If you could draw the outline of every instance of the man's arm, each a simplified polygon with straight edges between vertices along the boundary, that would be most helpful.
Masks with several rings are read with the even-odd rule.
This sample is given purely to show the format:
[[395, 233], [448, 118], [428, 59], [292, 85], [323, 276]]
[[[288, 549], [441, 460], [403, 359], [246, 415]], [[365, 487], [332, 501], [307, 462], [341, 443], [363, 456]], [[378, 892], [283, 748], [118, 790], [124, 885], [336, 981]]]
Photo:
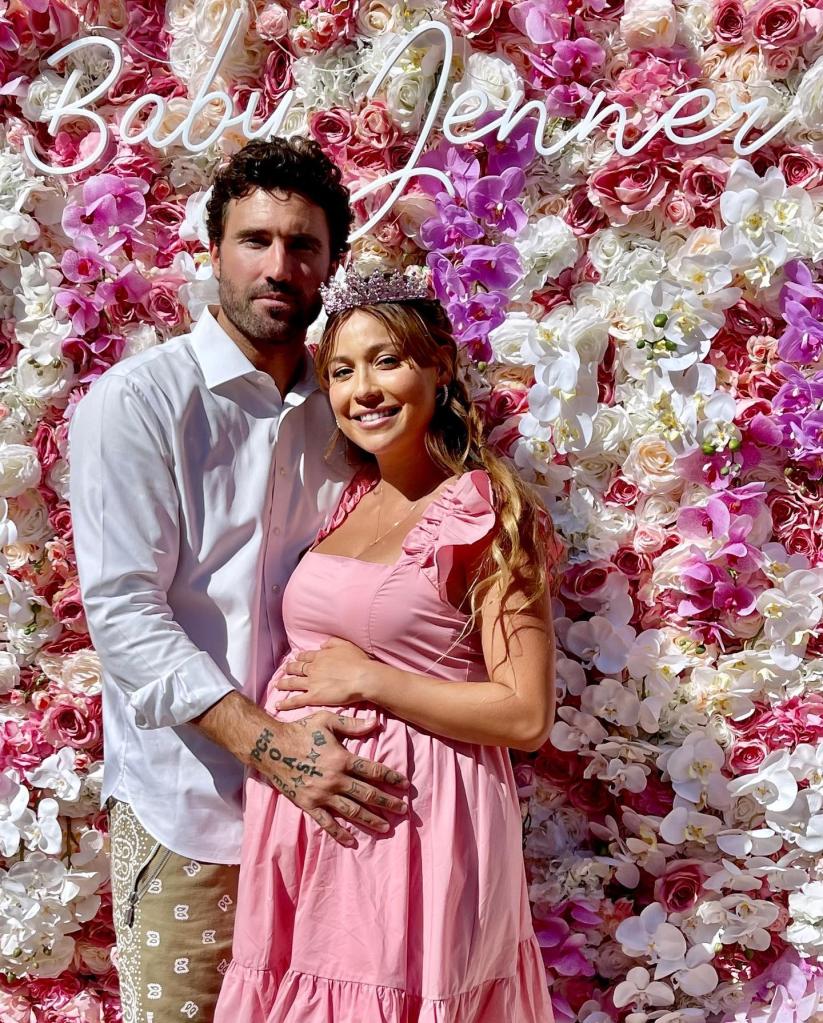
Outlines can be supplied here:
[[383, 833], [389, 829], [388, 822], [370, 811], [368, 807], [400, 814], [408, 810], [403, 800], [381, 789], [382, 784], [406, 789], [408, 783], [400, 774], [383, 765], [349, 753], [335, 737], [363, 737], [374, 729], [377, 719], [366, 720], [321, 711], [291, 723], [277, 721], [240, 693], [234, 692], [226, 696], [193, 722], [213, 741], [227, 749], [248, 767], [253, 767], [284, 795], [306, 812], [339, 843], [348, 846], [357, 845], [354, 836], [336, 821], [333, 814], [370, 829]]
[[[75, 411], [70, 430], [71, 458], [71, 506], [79, 577], [91, 637], [112, 680], [121, 688], [134, 712], [137, 725], [142, 728], [172, 727], [191, 723], [246, 764], [263, 767], [252, 752], [274, 735], [281, 754], [302, 765], [312, 749], [306, 727], [277, 722], [240, 694], [211, 657], [196, 646], [176, 620], [166, 597], [179, 563], [179, 501], [164, 429], [151, 405], [130, 380], [115, 374], [97, 382]], [[370, 827], [379, 819], [362, 807], [366, 804], [399, 811], [402, 802], [363, 783], [364, 776], [380, 784], [392, 784], [396, 773], [367, 761], [354, 761], [333, 734], [363, 735], [363, 724], [341, 725], [333, 715], [311, 715], [323, 719], [318, 728], [329, 749], [322, 752], [329, 766], [311, 777], [307, 796], [290, 782], [301, 772], [269, 755], [262, 773], [341, 841], [329, 809]], [[332, 730], [325, 718], [337, 722]]]

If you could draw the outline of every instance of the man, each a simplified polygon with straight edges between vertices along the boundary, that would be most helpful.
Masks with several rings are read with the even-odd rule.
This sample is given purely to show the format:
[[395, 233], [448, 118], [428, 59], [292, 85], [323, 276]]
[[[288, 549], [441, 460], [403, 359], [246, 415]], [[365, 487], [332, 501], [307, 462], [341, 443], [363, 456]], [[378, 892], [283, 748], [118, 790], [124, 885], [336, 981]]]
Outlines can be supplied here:
[[124, 361], [105, 373], [78, 406], [71, 425], [71, 499], [78, 567], [90, 632], [103, 664], [105, 757], [103, 796], [112, 806], [112, 878], [125, 1023], [210, 1020], [230, 950], [241, 833], [243, 768], [254, 767], [338, 841], [350, 845], [355, 839], [333, 814], [376, 830], [386, 825], [369, 807], [403, 813], [399, 774], [350, 754], [336, 738], [363, 736], [374, 724], [320, 712], [297, 724], [278, 723], [257, 705], [286, 647], [280, 603], [288, 576], [340, 494], [347, 473], [323, 459], [333, 422], [326, 398], [319, 390], [304, 345], [307, 328], [320, 311], [319, 285], [332, 274], [348, 246], [351, 212], [339, 172], [312, 142], [249, 143], [217, 176], [208, 209], [210, 248], [221, 304], [203, 314], [192, 333]]

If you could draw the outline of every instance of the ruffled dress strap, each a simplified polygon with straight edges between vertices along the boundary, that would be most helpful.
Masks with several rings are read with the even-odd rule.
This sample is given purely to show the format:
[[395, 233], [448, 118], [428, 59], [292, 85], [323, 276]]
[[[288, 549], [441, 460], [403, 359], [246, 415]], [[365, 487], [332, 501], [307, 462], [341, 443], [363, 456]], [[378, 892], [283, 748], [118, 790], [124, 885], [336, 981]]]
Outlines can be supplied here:
[[313, 545], [318, 544], [341, 525], [363, 497], [376, 486], [380, 478], [376, 465], [368, 464], [359, 469], [355, 474], [340, 496], [338, 503], [319, 530]]
[[404, 555], [418, 564], [423, 573], [434, 585], [443, 601], [448, 601], [447, 586], [449, 577], [464, 550], [486, 540], [490, 542], [497, 526], [497, 516], [494, 508], [491, 481], [487, 473], [478, 469], [465, 473], [444, 489], [438, 498], [432, 502], [403, 542]]

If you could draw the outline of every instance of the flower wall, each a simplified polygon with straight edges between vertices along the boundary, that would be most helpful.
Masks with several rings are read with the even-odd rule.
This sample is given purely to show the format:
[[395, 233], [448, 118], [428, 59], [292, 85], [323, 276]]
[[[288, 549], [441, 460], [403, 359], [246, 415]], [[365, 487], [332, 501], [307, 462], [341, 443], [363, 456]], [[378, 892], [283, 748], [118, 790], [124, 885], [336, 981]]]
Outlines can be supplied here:
[[[430, 108], [443, 57], [442, 38], [407, 47], [372, 98], [365, 95], [397, 41], [425, 19], [444, 22], [456, 39], [445, 99], [479, 86], [491, 96], [490, 121], [517, 89], [547, 106], [543, 146], [563, 136], [600, 93], [625, 108], [628, 144], [688, 90], [709, 85], [719, 101], [708, 122], [719, 126], [738, 103], [762, 99], [762, 128], [792, 115], [771, 141], [741, 160], [732, 147], [733, 129], [698, 145], [673, 144], [660, 132], [632, 157], [614, 152], [614, 117], [547, 157], [535, 153], [536, 116], [524, 119], [504, 142], [449, 143], [436, 119], [423, 163], [448, 175], [454, 196], [433, 178], [414, 178], [392, 210], [353, 246], [360, 269], [426, 263], [466, 353], [466, 369], [495, 443], [543, 493], [569, 554], [556, 604], [561, 705], [549, 745], [516, 767], [529, 818], [525, 850], [536, 926], [560, 1023], [796, 1023], [823, 1018], [823, 529], [823, 5], [802, 0], [439, 0], [273, 3], [245, 0], [3, 0], [0, 4], [0, 546], [0, 1018], [6, 1023], [118, 1020], [104, 816], [98, 810], [101, 773], [100, 671], [83, 621], [67, 502], [67, 422], [87, 387], [111, 364], [185, 330], [215, 293], [201, 229], [203, 194], [217, 165], [245, 141], [237, 124], [194, 153], [177, 139], [165, 149], [123, 142], [118, 129], [131, 102], [150, 91], [163, 100], [155, 129], [165, 136], [183, 123], [235, 11], [241, 20], [214, 81], [242, 110], [259, 91], [252, 124], [272, 116], [291, 89], [281, 133], [312, 135], [339, 164], [353, 192], [406, 165]], [[123, 47], [122, 73], [91, 106], [108, 128], [103, 138], [81, 113], [48, 130], [58, 99], [87, 96], [112, 70], [112, 48], [83, 46], [53, 68], [44, 59], [59, 47], [95, 31]], [[39, 170], [24, 156], [27, 138], [46, 165], [71, 168], [102, 143], [98, 161], [63, 177]], [[214, 100], [200, 111], [195, 139], [207, 136], [226, 111]], [[362, 225], [385, 198], [385, 187], [357, 201]]]

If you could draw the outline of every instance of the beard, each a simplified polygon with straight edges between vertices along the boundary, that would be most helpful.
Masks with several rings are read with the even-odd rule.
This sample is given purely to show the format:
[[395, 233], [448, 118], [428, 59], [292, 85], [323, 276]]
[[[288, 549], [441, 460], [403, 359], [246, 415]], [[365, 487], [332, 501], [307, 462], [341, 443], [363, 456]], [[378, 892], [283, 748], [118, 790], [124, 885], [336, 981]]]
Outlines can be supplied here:
[[[227, 318], [246, 338], [255, 347], [261, 344], [287, 344], [304, 339], [308, 327], [318, 316], [322, 307], [322, 301], [319, 291], [312, 296], [302, 295], [287, 287], [281, 285], [245, 294], [236, 289], [224, 275], [219, 282], [219, 294], [220, 306]], [[290, 303], [290, 309], [276, 309], [268, 308], [255, 302], [256, 297], [269, 294], [281, 296]]]

